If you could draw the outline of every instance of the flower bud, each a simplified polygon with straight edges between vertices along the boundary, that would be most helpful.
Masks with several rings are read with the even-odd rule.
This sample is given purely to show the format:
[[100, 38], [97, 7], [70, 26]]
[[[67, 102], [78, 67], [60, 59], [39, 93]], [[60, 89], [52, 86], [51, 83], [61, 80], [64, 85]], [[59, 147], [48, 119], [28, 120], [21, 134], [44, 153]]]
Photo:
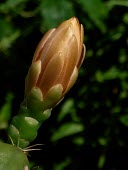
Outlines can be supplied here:
[[25, 87], [25, 98], [31, 97], [31, 93], [36, 95], [37, 96], [36, 92], [39, 94], [41, 103], [44, 103], [46, 109], [49, 109], [55, 106], [64, 96], [70, 89], [72, 87], [76, 80], [78, 75], [78, 70], [80, 67], [83, 61], [85, 54], [85, 45], [83, 44], [84, 32], [83, 26], [79, 24], [79, 22], [77, 18], [74, 17], [70, 19], [63, 22], [56, 28], [54, 28], [48, 31], [41, 40], [38, 45], [35, 52], [28, 74], [26, 78]]

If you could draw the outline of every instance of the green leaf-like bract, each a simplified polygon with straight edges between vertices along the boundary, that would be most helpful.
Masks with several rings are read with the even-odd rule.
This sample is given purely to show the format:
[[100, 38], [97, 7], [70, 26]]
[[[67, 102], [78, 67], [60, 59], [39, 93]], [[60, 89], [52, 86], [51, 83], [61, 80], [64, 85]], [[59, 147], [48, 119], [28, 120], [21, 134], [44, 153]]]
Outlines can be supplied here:
[[33, 141], [36, 138], [37, 134], [39, 128], [46, 119], [48, 119], [51, 113], [51, 108], [55, 106], [58, 103], [62, 96], [63, 87], [59, 84], [52, 87], [50, 89], [45, 98], [43, 100], [43, 96], [42, 93], [40, 89], [36, 87], [32, 88], [31, 92], [25, 98], [23, 102], [20, 107], [18, 115], [17, 115], [13, 118], [11, 123], [8, 129], [8, 133], [10, 140], [10, 142], [12, 142], [17, 146], [21, 148], [24, 148], [29, 145], [29, 143]]

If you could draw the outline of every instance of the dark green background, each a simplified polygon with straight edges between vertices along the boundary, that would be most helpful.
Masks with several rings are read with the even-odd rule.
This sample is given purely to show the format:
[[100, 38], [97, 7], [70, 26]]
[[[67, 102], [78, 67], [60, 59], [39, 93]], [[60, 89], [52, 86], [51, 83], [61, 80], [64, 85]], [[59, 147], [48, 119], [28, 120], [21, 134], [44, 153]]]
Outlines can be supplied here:
[[80, 70], [78, 79], [75, 85], [65, 97], [63, 101], [52, 111], [52, 116], [41, 126], [37, 139], [31, 144], [39, 143], [43, 143], [42, 151], [32, 151], [29, 158], [33, 166], [40, 166], [39, 170], [101, 170], [128, 170], [128, 70], [128, 0], [122, 0], [57, 0], [1, 0], [0, 3], [0, 109], [0, 120], [1, 126], [0, 135], [1, 139], [6, 140], [6, 129], [10, 120], [18, 111], [19, 106], [23, 99], [24, 93], [24, 80], [30, 65], [36, 47], [39, 41], [47, 30], [56, 26], [64, 20], [68, 19], [73, 16], [78, 17], [79, 21], [84, 25], [85, 31], [85, 37], [84, 41], [87, 49], [86, 57]]

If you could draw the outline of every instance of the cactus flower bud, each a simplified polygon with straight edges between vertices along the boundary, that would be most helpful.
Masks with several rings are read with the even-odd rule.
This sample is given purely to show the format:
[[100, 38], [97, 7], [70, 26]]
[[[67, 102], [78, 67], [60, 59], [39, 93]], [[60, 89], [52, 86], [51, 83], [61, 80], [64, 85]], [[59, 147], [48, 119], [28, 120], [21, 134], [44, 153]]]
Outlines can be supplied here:
[[29, 98], [30, 99], [33, 94], [39, 99], [39, 97], [42, 104], [43, 102], [45, 110], [45, 109], [49, 109], [55, 106], [64, 96], [70, 89], [72, 87], [76, 80], [78, 75], [78, 70], [80, 67], [83, 61], [85, 54], [85, 45], [83, 44], [84, 32], [83, 26], [80, 24], [77, 18], [74, 17], [70, 19], [63, 22], [56, 28], [54, 28], [48, 31], [41, 40], [38, 45], [35, 52], [28, 74], [26, 78], [25, 87], [25, 99]]
[[[27, 146], [32, 141], [36, 138], [38, 129], [45, 120], [49, 117], [51, 113], [51, 109], [59, 103], [63, 99], [64, 95], [68, 92], [75, 82], [77, 78], [78, 74], [78, 70], [82, 64], [85, 54], [85, 45], [83, 44], [84, 32], [83, 26], [79, 24], [79, 22], [77, 18], [74, 17], [70, 19], [63, 22], [56, 28], [54, 28], [48, 31], [41, 40], [35, 52], [30, 68], [26, 77], [25, 84], [25, 95], [24, 100], [19, 109], [19, 114], [14, 117], [8, 130], [8, 134], [13, 141], [15, 145], [19, 144], [19, 147], [23, 148]], [[25, 165], [24, 169], [26, 170], [27, 168]]]

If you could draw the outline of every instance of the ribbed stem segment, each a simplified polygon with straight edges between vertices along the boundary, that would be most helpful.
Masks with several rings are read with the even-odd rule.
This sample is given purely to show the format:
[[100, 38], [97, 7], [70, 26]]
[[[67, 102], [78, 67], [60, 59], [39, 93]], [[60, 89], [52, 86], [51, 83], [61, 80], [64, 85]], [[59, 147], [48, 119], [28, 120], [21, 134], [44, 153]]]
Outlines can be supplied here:
[[34, 118], [34, 113], [30, 115], [29, 110], [28, 108], [23, 105], [21, 105], [19, 112], [20, 113], [13, 118], [8, 130], [8, 135], [10, 139], [10, 141], [14, 143], [17, 146], [21, 148], [25, 148], [27, 146], [36, 138], [38, 130], [41, 125], [50, 115], [50, 110], [47, 110], [40, 114], [40, 120], [35, 118], [36, 116]]

